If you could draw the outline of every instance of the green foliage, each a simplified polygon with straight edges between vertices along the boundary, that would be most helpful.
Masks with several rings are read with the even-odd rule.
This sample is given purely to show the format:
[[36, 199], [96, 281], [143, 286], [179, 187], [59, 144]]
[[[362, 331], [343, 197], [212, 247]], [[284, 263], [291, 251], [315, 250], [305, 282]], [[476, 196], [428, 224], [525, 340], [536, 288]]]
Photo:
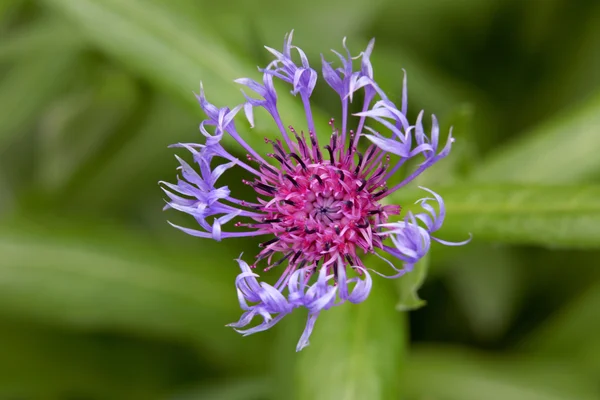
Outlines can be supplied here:
[[[143, 240], [143, 235], [131, 239], [121, 228], [108, 240], [94, 239], [95, 233], [88, 228], [87, 241], [73, 235], [82, 229], [75, 227], [60, 227], [53, 223], [53, 230], [13, 228], [0, 233], [0, 248], [3, 256], [0, 262], [2, 292], [0, 313], [15, 318], [25, 318], [77, 329], [113, 329], [137, 335], [149, 334], [188, 343], [210, 353], [218, 355], [218, 359], [235, 359], [250, 349], [241, 342], [224, 340], [224, 332], [204, 328], [208, 325], [222, 326], [236, 319], [238, 311], [237, 298], [227, 295], [234, 286], [230, 283], [235, 273], [221, 274], [197, 269], [193, 258], [201, 253], [204, 265], [224, 265], [232, 263], [231, 253], [216, 252], [206, 248], [197, 248], [194, 254], [175, 256], [155, 248], [155, 243], [150, 239]], [[225, 331], [230, 340], [238, 338], [232, 331]]]
[[337, 398], [350, 400], [370, 398], [375, 399], [386, 399], [394, 396], [399, 391], [398, 380], [404, 360], [405, 328], [403, 321], [394, 310], [394, 298], [385, 281], [381, 280], [375, 283], [372, 294], [367, 301], [353, 307], [339, 307], [323, 312], [316, 324], [315, 330], [311, 338], [311, 351], [304, 351], [297, 356], [295, 391], [300, 399], [326, 399]]
[[439, 193], [443, 196], [447, 210], [447, 219], [438, 236], [458, 240], [464, 240], [467, 232], [471, 232], [477, 240], [496, 241], [510, 243], [535, 244], [556, 247], [598, 247], [600, 240], [600, 185], [555, 186], [490, 184], [484, 185], [463, 184], [439, 189]]
[[[600, 160], [600, 79], [598, 64], [600, 6], [592, 2], [429, 1], [336, 0], [283, 3], [272, 0], [216, 2], [205, 0], [7, 0], [0, 2], [0, 341], [0, 399], [375, 399], [461, 399], [585, 400], [598, 399], [600, 374], [599, 308], [600, 304]], [[241, 312], [234, 287], [238, 254], [256, 255], [256, 241], [236, 240], [220, 243], [189, 237], [165, 224], [180, 217], [160, 210], [164, 204], [157, 182], [175, 177], [172, 143], [201, 141], [197, 127], [202, 118], [194, 93], [202, 80], [208, 99], [220, 106], [241, 104], [243, 97], [233, 80], [240, 77], [260, 78], [256, 68], [268, 59], [262, 45], [278, 48], [290, 29], [319, 71], [319, 53], [334, 61], [328, 48], [340, 49], [343, 36], [356, 55], [373, 35], [378, 39], [372, 59], [377, 81], [393, 100], [399, 100], [404, 68], [409, 78], [409, 116], [412, 122], [421, 108], [437, 115], [446, 133], [451, 124], [456, 139], [450, 156], [417, 181], [443, 195], [447, 218], [438, 238], [461, 241], [473, 234], [471, 245], [454, 249], [433, 244], [431, 255], [415, 266], [414, 271], [393, 282], [372, 273], [374, 287], [369, 299], [360, 305], [346, 304], [323, 312], [316, 324], [310, 345], [299, 354], [294, 351], [307, 317], [299, 310], [266, 333], [243, 337], [223, 325], [237, 320]], [[327, 119], [340, 116], [337, 97], [318, 84], [314, 97], [319, 134], [328, 135]], [[277, 134], [264, 113], [257, 112], [255, 129], [240, 120], [239, 129], [244, 138], [261, 153], [269, 150], [262, 137]], [[278, 100], [285, 123], [306, 130], [302, 104], [281, 86]], [[394, 196], [405, 212], [420, 210], [413, 202], [425, 194], [413, 185]], [[239, 176], [229, 172], [222, 178], [232, 190], [243, 190]], [[387, 263], [368, 256], [367, 267], [390, 274]], [[264, 276], [270, 282], [279, 271], [274, 270]]]
[[600, 159], [597, 155], [600, 150], [600, 137], [598, 133], [598, 127], [600, 123], [600, 95], [579, 106], [570, 113], [549, 120], [532, 132], [525, 135], [520, 139], [511, 143], [481, 165], [474, 174], [475, 179], [485, 182], [501, 182], [546, 183], [550, 184], [561, 183], [569, 183], [575, 180], [588, 180], [592, 177], [597, 176], [600, 169]]
[[415, 310], [425, 305], [427, 302], [420, 298], [417, 292], [423, 284], [427, 275], [430, 262], [430, 255], [426, 254], [414, 267], [413, 271], [400, 279], [398, 279], [398, 285], [399, 299], [396, 305], [396, 309], [399, 311], [406, 311]]
[[577, 369], [571, 365], [549, 363], [541, 359], [532, 358], [528, 360], [506, 357], [484, 356], [459, 348], [421, 348], [417, 347], [411, 356], [410, 363], [411, 367], [402, 377], [402, 383], [409, 398], [433, 398], [465, 400], [479, 399], [483, 396], [487, 399], [552, 400], [597, 399], [595, 382], [581, 375]]
[[70, 50], [51, 55], [41, 56], [41, 60], [29, 59], [21, 60], [10, 67], [0, 85], [0, 106], [4, 110], [0, 117], [0, 148], [5, 148], [20, 134], [30, 128], [32, 124], [36, 122], [36, 118], [58, 92], [62, 91], [67, 82], [59, 79], [48, 79], [48, 76], [71, 74], [75, 66], [75, 56]]

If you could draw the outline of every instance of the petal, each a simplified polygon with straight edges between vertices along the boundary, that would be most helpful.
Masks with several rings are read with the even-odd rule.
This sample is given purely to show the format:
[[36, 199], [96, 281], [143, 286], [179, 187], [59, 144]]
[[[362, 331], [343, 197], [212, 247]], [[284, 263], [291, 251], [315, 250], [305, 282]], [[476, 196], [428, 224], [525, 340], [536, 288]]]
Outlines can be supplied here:
[[202, 81], [200, 84], [200, 94], [195, 96], [199, 102], [202, 109], [207, 116], [212, 119], [216, 119], [218, 116], [218, 108], [207, 101], [205, 96]]
[[362, 54], [361, 70], [363, 74], [364, 74], [370, 78], [373, 78], [373, 71], [372, 66], [370, 61], [370, 57], [374, 47], [375, 42], [374, 38], [370, 40], [366, 49]]
[[228, 327], [241, 328], [249, 324], [252, 320], [256, 314], [256, 312], [254, 311], [249, 311], [244, 313], [243, 313], [238, 322], [227, 324]]
[[253, 106], [250, 102], [246, 102], [244, 105], [244, 112], [247, 119], [251, 127], [254, 128], [254, 123]]
[[372, 286], [372, 278], [368, 273], [366, 269], [360, 267], [356, 267], [364, 273], [364, 279], [356, 278], [356, 284], [349, 297], [348, 296], [348, 301], [356, 304], [362, 302], [367, 298], [370, 293]]
[[281, 314], [270, 320], [265, 321], [256, 327], [244, 330], [238, 329], [234, 329], [239, 333], [244, 335], [242, 336], [247, 336], [255, 333], [267, 330], [279, 322], [286, 314]]
[[309, 338], [312, 333], [317, 318], [319, 314], [318, 313], [314, 314], [310, 314], [308, 318], [307, 323], [299, 341], [297, 345], [296, 350], [298, 352], [304, 348], [309, 345]]
[[406, 70], [403, 69], [404, 75], [403, 79], [402, 92], [402, 99], [401, 110], [402, 114], [407, 115], [408, 100], [407, 97], [407, 75]]
[[363, 135], [378, 147], [386, 152], [404, 157], [408, 157], [410, 154], [410, 149], [404, 144], [396, 140], [388, 139], [382, 137], [378, 137], [374, 135], [367, 134]]
[[329, 86], [335, 91], [342, 97], [346, 97], [343, 88], [343, 82], [338, 72], [332, 68], [330, 64], [324, 58], [321, 54], [322, 62], [322, 73], [323, 77]]
[[452, 242], [443, 240], [433, 237], [431, 238], [435, 241], [444, 245], [451, 246], [460, 246], [468, 244], [472, 239], [472, 235], [473, 234], [469, 233], [469, 238], [466, 240], [459, 242]]
[[212, 238], [212, 234], [205, 232], [187, 228], [174, 224], [169, 221], [167, 221], [170, 225], [190, 235], [198, 237], [207, 238]]

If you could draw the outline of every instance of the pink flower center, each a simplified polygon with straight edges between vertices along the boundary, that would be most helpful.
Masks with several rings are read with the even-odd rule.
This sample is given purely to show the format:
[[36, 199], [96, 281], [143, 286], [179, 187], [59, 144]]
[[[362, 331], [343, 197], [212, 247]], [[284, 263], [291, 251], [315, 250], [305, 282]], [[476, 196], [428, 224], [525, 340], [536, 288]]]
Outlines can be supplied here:
[[[368, 187], [368, 181], [361, 177], [361, 171], [357, 171], [352, 161], [333, 165], [326, 159], [318, 163], [300, 164], [282, 174], [273, 192], [273, 197], [263, 208], [269, 215], [262, 222], [268, 224], [264, 229], [272, 232], [275, 238], [263, 244], [264, 249], [258, 256], [258, 260], [269, 257], [269, 268], [279, 265], [289, 258], [291, 266], [299, 262], [310, 265], [322, 259], [325, 264], [328, 260], [341, 258], [353, 265], [362, 265], [357, 254], [357, 248], [367, 252], [372, 252], [374, 247], [381, 247], [380, 237], [373, 234], [376, 225], [387, 221], [386, 209], [380, 205]], [[271, 255], [281, 252], [284, 257], [274, 263], [270, 263]]]
[[[253, 182], [245, 181], [260, 195], [256, 209], [264, 213], [265, 217], [255, 218], [256, 223], [248, 225], [273, 234], [274, 238], [261, 244], [262, 250], [257, 256], [257, 263], [266, 258], [267, 270], [288, 261], [287, 272], [306, 266], [317, 267], [320, 262], [327, 266], [337, 265], [342, 262], [352, 266], [363, 266], [357, 251], [370, 252], [382, 247], [381, 237], [375, 233], [378, 225], [387, 222], [388, 215], [400, 213], [400, 207], [396, 205], [380, 205], [379, 200], [387, 189], [383, 180], [388, 164], [381, 164], [382, 152], [372, 144], [363, 156], [351, 143], [346, 145], [344, 136], [334, 129], [329, 144], [321, 148], [318, 144], [314, 134], [309, 133], [309, 140], [305, 139], [304, 134], [299, 135], [290, 127], [298, 144], [290, 151], [286, 151], [280, 141], [265, 140], [273, 145], [275, 152], [267, 155], [280, 162], [280, 170], [271, 165], [260, 162], [261, 177]], [[350, 132], [350, 142], [354, 135]]]

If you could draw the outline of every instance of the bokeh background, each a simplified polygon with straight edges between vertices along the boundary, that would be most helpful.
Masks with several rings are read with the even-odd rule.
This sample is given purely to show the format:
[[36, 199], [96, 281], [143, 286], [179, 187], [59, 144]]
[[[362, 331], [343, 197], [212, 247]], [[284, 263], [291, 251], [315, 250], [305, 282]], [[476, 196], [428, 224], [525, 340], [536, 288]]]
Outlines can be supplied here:
[[[0, 0], [0, 399], [189, 399], [252, 400], [262, 399], [569, 400], [600, 399], [600, 3], [593, 0], [309, 0], [292, 2], [229, 0]], [[238, 267], [234, 260], [243, 250], [250, 258], [256, 251], [256, 240], [232, 240], [219, 243], [189, 237], [167, 225], [166, 220], [181, 221], [173, 212], [162, 213], [163, 196], [156, 182], [174, 179], [177, 163], [168, 144], [202, 139], [196, 128], [203, 117], [193, 95], [202, 79], [209, 99], [219, 106], [240, 104], [242, 97], [232, 79], [244, 76], [259, 77], [256, 67], [270, 60], [262, 45], [279, 48], [290, 29], [295, 29], [295, 42], [310, 55], [313, 67], [320, 71], [320, 52], [333, 61], [329, 48], [340, 49], [344, 35], [355, 55], [375, 36], [377, 41], [373, 58], [376, 79], [394, 99], [400, 96], [403, 67], [408, 73], [411, 122], [420, 110], [436, 113], [446, 130], [452, 124], [457, 141], [451, 155], [420, 180], [446, 196], [448, 215], [442, 237], [463, 240], [470, 231], [474, 242], [462, 248], [433, 247], [430, 258], [404, 279], [393, 281], [375, 277], [372, 295], [364, 304], [340, 307], [321, 314], [309, 347], [297, 355], [294, 350], [306, 316], [299, 310], [268, 332], [244, 338], [224, 326], [241, 315], [233, 286]], [[339, 113], [337, 98], [323, 84], [314, 95], [320, 124]], [[267, 151], [261, 137], [275, 133], [269, 124], [243, 132], [260, 151]], [[298, 116], [301, 105], [281, 90], [282, 104], [290, 121]], [[398, 202], [410, 204], [419, 197], [415, 184], [398, 195]], [[239, 177], [228, 176], [225, 183], [239, 188]]]

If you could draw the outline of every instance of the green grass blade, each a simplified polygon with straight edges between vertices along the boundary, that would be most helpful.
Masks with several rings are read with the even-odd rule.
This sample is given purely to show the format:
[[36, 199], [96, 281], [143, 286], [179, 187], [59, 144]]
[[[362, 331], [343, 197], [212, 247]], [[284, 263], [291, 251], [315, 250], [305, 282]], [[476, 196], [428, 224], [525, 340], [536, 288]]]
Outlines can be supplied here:
[[356, 305], [350, 303], [322, 312], [315, 326], [310, 345], [299, 354], [296, 366], [296, 391], [299, 399], [340, 399], [349, 400], [372, 399], [372, 400], [398, 398], [401, 389], [398, 385], [398, 377], [404, 365], [404, 342], [408, 339], [404, 322], [405, 315], [397, 312], [394, 308], [396, 297], [392, 292], [390, 282], [373, 274], [374, 286], [368, 299], [363, 303]]
[[409, 367], [401, 377], [403, 387], [410, 398], [457, 400], [507, 400], [590, 400], [598, 398], [595, 382], [589, 380], [570, 365], [562, 363], [554, 364], [539, 360], [522, 357], [516, 358], [500, 358], [459, 349], [443, 348], [417, 348], [410, 357]]
[[[200, 115], [199, 108], [192, 92], [198, 92], [200, 79], [204, 82], [207, 98], [216, 105], [232, 107], [244, 101], [239, 86], [233, 83], [234, 79], [246, 76], [259, 78], [256, 67], [247, 60], [233, 54], [219, 38], [217, 34], [203, 25], [171, 12], [163, 5], [137, 0], [83, 0], [75, 2], [68, 0], [46, 0], [47, 4], [60, 11], [80, 27], [81, 31], [90, 41], [112, 57], [125, 64], [155, 85], [171, 93]], [[277, 101], [286, 124], [306, 125], [302, 122], [304, 114], [301, 103], [283, 91]], [[249, 143], [259, 149], [267, 148], [261, 135], [256, 132], [246, 136]], [[232, 143], [227, 135], [225, 140]]]
[[[490, 185], [465, 184], [435, 189], [444, 198], [447, 213], [443, 228], [436, 236], [450, 240], [465, 240], [471, 232], [475, 240], [494, 241], [519, 244], [534, 244], [558, 247], [581, 247], [596, 248], [600, 246], [600, 185], [559, 186], [511, 185]], [[402, 195], [411, 197], [397, 197], [393, 200], [415, 211], [421, 211], [419, 206], [410, 204], [418, 197], [422, 197], [423, 193], [409, 191]]]
[[8, 323], [4, 319], [0, 324], [0, 339], [3, 344], [3, 351], [0, 360], [0, 398], [64, 398], [75, 392], [86, 398], [137, 399], [160, 399], [172, 382], [171, 368], [177, 367], [179, 361], [188, 349], [158, 342], [140, 341], [130, 338], [113, 337], [109, 339], [91, 335], [76, 334], [72, 332], [56, 330], [37, 325]]
[[426, 278], [430, 262], [429, 252], [415, 265], [413, 271], [397, 279], [397, 286], [399, 294], [399, 299], [396, 305], [396, 309], [399, 311], [406, 311], [415, 310], [425, 305], [426, 301], [420, 298], [417, 292], [423, 284]]
[[600, 319], [597, 312], [600, 308], [600, 283], [595, 283], [579, 296], [560, 310], [531, 334], [524, 342], [524, 347], [530, 350], [534, 350], [540, 354], [558, 357], [565, 357], [587, 367], [588, 371], [593, 372], [595, 376], [600, 377], [600, 338], [598, 334], [600, 330]]
[[[254, 345], [260, 338], [245, 340], [224, 325], [238, 319], [240, 313], [234, 286], [236, 271], [234, 256], [223, 247], [215, 248], [207, 241], [198, 241], [194, 252], [168, 250], [168, 246], [158, 246], [154, 241], [125, 233], [122, 229], [110, 228], [102, 232], [90, 227], [63, 228], [58, 224], [52, 224], [52, 230], [6, 227], [0, 230], [0, 315], [23, 318], [55, 325], [87, 330], [94, 329], [110, 330], [169, 338], [194, 345], [224, 362], [231, 361], [248, 352], [253, 353]], [[245, 362], [252, 363], [253, 358], [247, 358]]]
[[82, 46], [84, 41], [77, 33], [76, 29], [60, 20], [52, 18], [48, 18], [12, 32], [4, 38], [0, 44], [0, 61], [11, 61], [25, 57], [30, 57], [33, 53], [37, 56], [50, 54], [62, 51], [67, 48], [76, 48]]
[[13, 141], [17, 135], [22, 133], [36, 123], [37, 117], [44, 108], [53, 98], [60, 91], [68, 84], [69, 77], [75, 67], [76, 57], [72, 52], [62, 51], [49, 55], [43, 56], [38, 59], [27, 59], [13, 65], [0, 82], [0, 107], [3, 111], [0, 115], [0, 149], [2, 149]]
[[473, 175], [473, 179], [483, 182], [507, 182], [556, 184], [573, 182], [585, 180], [597, 175], [600, 171], [600, 136], [599, 132], [600, 120], [600, 95], [596, 97], [571, 112], [549, 120], [534, 130], [523, 135], [517, 140], [499, 150], [479, 166]]

